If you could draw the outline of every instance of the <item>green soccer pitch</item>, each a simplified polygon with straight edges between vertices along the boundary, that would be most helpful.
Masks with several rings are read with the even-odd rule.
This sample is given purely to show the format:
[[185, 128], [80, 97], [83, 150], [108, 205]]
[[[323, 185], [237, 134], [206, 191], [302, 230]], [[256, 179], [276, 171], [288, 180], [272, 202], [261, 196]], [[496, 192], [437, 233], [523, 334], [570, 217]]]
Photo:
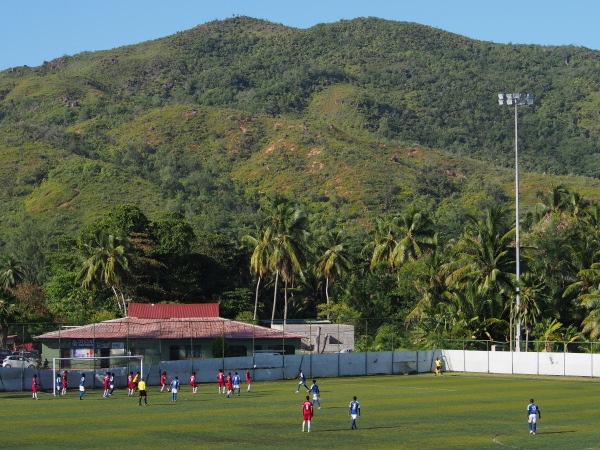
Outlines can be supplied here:
[[[127, 397], [127, 390], [116, 390], [112, 398], [102, 399], [102, 389], [88, 390], [80, 402], [77, 390], [71, 389], [65, 397], [57, 398], [41, 392], [37, 401], [31, 399], [31, 393], [5, 393], [0, 395], [0, 421], [3, 431], [0, 441], [1, 448], [150, 448], [163, 450], [172, 448], [241, 449], [304, 449], [308, 448], [347, 449], [387, 448], [392, 449], [550, 449], [583, 449], [600, 448], [600, 379], [479, 375], [452, 373], [437, 378], [431, 374], [318, 379], [322, 408], [315, 411], [310, 434], [301, 432], [302, 421], [301, 404], [307, 394], [303, 391], [296, 394], [296, 380], [253, 383], [250, 394], [242, 384], [241, 396], [228, 397], [217, 393], [217, 383], [200, 385], [197, 394], [192, 394], [190, 386], [182, 384], [176, 404], [171, 401], [171, 394], [155, 386], [148, 388], [148, 406], [138, 406], [138, 397]], [[540, 407], [542, 415], [536, 437], [528, 433], [526, 408], [532, 396]], [[355, 394], [362, 407], [357, 430], [351, 430], [347, 406]]]

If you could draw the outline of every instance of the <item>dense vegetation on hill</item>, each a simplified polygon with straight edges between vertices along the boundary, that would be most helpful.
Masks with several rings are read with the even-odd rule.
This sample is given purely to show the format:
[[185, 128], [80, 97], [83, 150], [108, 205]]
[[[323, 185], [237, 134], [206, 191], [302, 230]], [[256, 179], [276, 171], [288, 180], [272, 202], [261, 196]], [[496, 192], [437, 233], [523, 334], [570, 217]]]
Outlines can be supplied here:
[[[327, 316], [345, 322], [358, 316], [395, 318], [413, 327], [407, 345], [420, 335], [506, 338], [515, 292], [514, 276], [514, 109], [497, 105], [497, 92], [532, 92], [536, 104], [519, 109], [521, 182], [525, 240], [533, 253], [524, 268], [534, 286], [549, 286], [535, 321], [560, 320], [564, 329], [582, 329], [598, 309], [587, 297], [597, 285], [585, 270], [598, 270], [597, 202], [600, 198], [600, 86], [600, 53], [583, 48], [504, 45], [480, 42], [420, 25], [369, 18], [319, 25], [303, 31], [247, 17], [211, 22], [159, 40], [111, 50], [60, 57], [37, 68], [19, 67], [0, 72], [0, 240], [3, 265], [0, 322], [51, 319], [76, 323], [114, 316], [127, 297], [142, 301], [221, 301], [224, 316], [241, 312], [262, 318]], [[490, 239], [486, 264], [472, 260], [486, 237]], [[325, 256], [327, 246], [346, 263], [332, 270]], [[285, 301], [273, 305], [278, 283]], [[570, 266], [558, 268], [553, 262], [569, 257]], [[489, 273], [478, 282], [473, 279], [477, 270]]]

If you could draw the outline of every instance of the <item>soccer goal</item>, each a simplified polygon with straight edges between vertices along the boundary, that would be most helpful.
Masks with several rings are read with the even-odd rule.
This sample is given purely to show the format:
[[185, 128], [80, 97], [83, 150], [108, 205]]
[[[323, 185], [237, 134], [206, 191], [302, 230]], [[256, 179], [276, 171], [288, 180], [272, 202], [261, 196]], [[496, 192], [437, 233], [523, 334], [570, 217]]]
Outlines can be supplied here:
[[[140, 374], [140, 378], [143, 379], [144, 377], [143, 356], [137, 355], [135, 356], [121, 356], [99, 357], [87, 357], [79, 358], [81, 357], [52, 358], [53, 390], [53, 394], [56, 395], [56, 384], [57, 372], [60, 377], [61, 365], [61, 361], [70, 361], [78, 363], [77, 368], [69, 368], [70, 373], [74, 371], [80, 372], [88, 370], [97, 370], [96, 365], [96, 361], [109, 360], [127, 360], [126, 366], [129, 366], [129, 361], [134, 360], [139, 360]], [[80, 364], [85, 361], [94, 361], [90, 366], [92, 367], [85, 367], [85, 364]]]

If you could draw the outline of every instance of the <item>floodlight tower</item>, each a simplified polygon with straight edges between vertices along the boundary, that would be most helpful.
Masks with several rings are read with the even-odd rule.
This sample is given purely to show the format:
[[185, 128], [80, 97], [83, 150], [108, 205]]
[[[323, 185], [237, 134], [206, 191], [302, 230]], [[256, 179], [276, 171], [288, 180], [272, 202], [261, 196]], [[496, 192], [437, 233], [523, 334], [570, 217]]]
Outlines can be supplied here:
[[[515, 198], [516, 220], [515, 228], [516, 236], [515, 240], [516, 258], [516, 281], [518, 286], [520, 279], [520, 214], [519, 191], [518, 145], [518, 106], [533, 105], [533, 94], [517, 93], [498, 93], [498, 101], [499, 105], [505, 105], [510, 106], [514, 105], [515, 117], [515, 136], [514, 140], [515, 146]], [[518, 318], [515, 325], [515, 351], [520, 351], [521, 339], [521, 326], [520, 321]], [[520, 300], [519, 287], [517, 286], [515, 305], [518, 311], [520, 307]], [[512, 318], [512, 307], [511, 309], [511, 320]], [[511, 351], [512, 349], [512, 341], [511, 343]]]

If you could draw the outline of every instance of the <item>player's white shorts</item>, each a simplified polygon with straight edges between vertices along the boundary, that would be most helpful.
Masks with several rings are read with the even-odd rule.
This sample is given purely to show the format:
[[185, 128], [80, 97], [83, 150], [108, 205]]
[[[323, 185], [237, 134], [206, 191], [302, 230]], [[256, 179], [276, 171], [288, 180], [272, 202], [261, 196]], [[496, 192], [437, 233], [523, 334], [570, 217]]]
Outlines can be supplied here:
[[313, 394], [313, 400], [317, 401], [318, 399], [318, 394]]
[[172, 388], [171, 391], [173, 394], [177, 394], [177, 388]]
[[528, 419], [528, 423], [537, 423], [537, 414], [530, 414]]
[[240, 389], [240, 385], [238, 384], [234, 384], [233, 387], [233, 389]]
[[79, 390], [80, 392], [84, 392], [85, 390], [84, 386], [79, 386]]
[[358, 416], [358, 414], [351, 414], [351, 418], [354, 420], [356, 420]]

